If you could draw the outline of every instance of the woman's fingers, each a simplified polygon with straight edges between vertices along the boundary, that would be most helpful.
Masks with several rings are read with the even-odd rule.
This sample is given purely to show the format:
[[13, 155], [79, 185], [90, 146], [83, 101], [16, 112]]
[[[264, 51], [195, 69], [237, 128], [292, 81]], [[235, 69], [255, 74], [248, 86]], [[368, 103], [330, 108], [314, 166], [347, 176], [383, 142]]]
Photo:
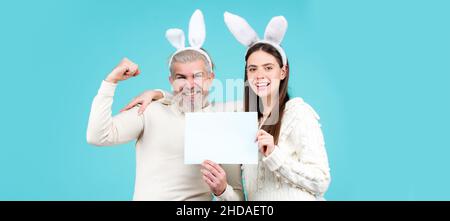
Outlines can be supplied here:
[[272, 136], [264, 130], [262, 129], [261, 129], [257, 132], [256, 139], [257, 141], [259, 138], [259, 137], [267, 135], [268, 135]]
[[138, 111], [139, 116], [140, 115], [144, 112], [147, 107], [151, 102], [145, 101], [143, 101]]
[[258, 138], [261, 134], [262, 132], [261, 131], [263, 130], [258, 130], [256, 135], [256, 139], [258, 139]]
[[262, 153], [266, 156], [270, 155], [271, 153], [274, 149], [274, 141], [272, 136], [263, 136], [258, 142], [258, 147], [261, 153]]
[[146, 91], [137, 97], [125, 107], [120, 112], [128, 110], [139, 104], [141, 104], [140, 108], [138, 109], [138, 113], [139, 115], [143, 113], [145, 111], [149, 104], [151, 104], [155, 97], [156, 96], [154, 91]]
[[272, 140], [271, 142], [271, 138], [263, 138], [258, 141], [258, 146], [261, 147], [267, 146], [271, 144]]
[[257, 137], [257, 141], [260, 142], [262, 140], [266, 140], [267, 139], [271, 140], [269, 139], [273, 139], [274, 138], [270, 135], [262, 135]]
[[142, 100], [138, 98], [136, 98], [132, 101], [125, 107], [119, 112], [122, 112], [128, 110], [132, 108], [138, 104], [142, 103]]
[[271, 145], [271, 141], [269, 140], [264, 140], [260, 142], [260, 146], [262, 147], [266, 147]]
[[269, 133], [262, 129], [261, 129], [258, 131], [259, 135], [269, 135]]
[[260, 146], [264, 146], [268, 144], [268, 140], [264, 139], [263, 140], [259, 140], [258, 145]]
[[265, 137], [261, 139], [260, 138], [259, 143], [265, 145], [269, 145], [273, 143], [273, 138], [271, 137]]

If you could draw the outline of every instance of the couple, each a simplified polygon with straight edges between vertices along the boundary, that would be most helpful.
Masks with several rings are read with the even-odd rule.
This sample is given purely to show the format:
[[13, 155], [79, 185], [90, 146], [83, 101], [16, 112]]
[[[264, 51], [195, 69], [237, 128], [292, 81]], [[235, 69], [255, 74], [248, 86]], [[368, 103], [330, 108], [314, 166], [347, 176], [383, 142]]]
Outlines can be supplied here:
[[[105, 146], [136, 140], [136, 179], [134, 200], [212, 200], [211, 191], [218, 200], [243, 200], [242, 180], [244, 181], [248, 200], [321, 200], [330, 182], [329, 166], [323, 138], [317, 115], [311, 107], [300, 98], [290, 99], [287, 92], [289, 73], [289, 66], [285, 52], [280, 45], [287, 27], [287, 23], [284, 17], [274, 17], [267, 26], [264, 40], [259, 40], [255, 31], [241, 17], [225, 12], [225, 22], [232, 33], [241, 43], [248, 47], [246, 55], [245, 79], [248, 85], [245, 89], [245, 97], [241, 105], [238, 101], [230, 105], [209, 103], [207, 98], [214, 76], [212, 59], [201, 47], [205, 39], [204, 21], [201, 12], [197, 10], [191, 18], [189, 26], [189, 37], [190, 47], [184, 47], [184, 33], [178, 29], [169, 29], [165, 35], [177, 50], [170, 59], [169, 65], [170, 73], [169, 80], [173, 89], [173, 95], [156, 90], [147, 92], [138, 97], [116, 116], [111, 117], [111, 108], [114, 92], [118, 82], [136, 76], [140, 73], [137, 65], [127, 59], [123, 60], [104, 80], [93, 102], [88, 125], [87, 139], [90, 144]], [[256, 165], [220, 165], [207, 160], [201, 165], [183, 165], [184, 112], [200, 112], [229, 111], [258, 111], [260, 129], [255, 139], [258, 143], [260, 162]]]

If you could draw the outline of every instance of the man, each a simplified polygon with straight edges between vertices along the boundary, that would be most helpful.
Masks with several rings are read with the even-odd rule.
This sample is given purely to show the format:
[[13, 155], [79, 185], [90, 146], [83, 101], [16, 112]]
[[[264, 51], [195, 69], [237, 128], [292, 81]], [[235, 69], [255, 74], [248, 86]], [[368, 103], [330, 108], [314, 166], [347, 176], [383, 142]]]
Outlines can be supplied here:
[[[201, 48], [201, 44], [191, 47], [178, 49], [172, 56], [169, 63], [170, 73], [169, 80], [173, 89], [173, 99], [167, 100], [152, 102], [142, 114], [138, 114], [138, 107], [131, 108], [112, 117], [111, 110], [115, 90], [119, 82], [140, 75], [138, 65], [125, 58], [112, 71], [102, 83], [97, 95], [93, 100], [87, 131], [87, 139], [88, 143], [99, 146], [108, 146], [136, 140], [136, 174], [134, 200], [212, 200], [211, 191], [220, 199], [229, 200], [243, 200], [242, 185], [239, 165], [223, 165], [227, 175], [219, 179], [227, 179], [229, 186], [211, 188], [203, 182], [200, 165], [184, 165], [184, 112], [210, 112], [211, 106], [208, 101], [207, 96], [214, 77], [211, 60], [208, 54]], [[191, 19], [191, 23], [198, 20], [199, 11], [196, 11]], [[169, 41], [174, 38], [168, 36], [170, 29], [167, 35]], [[202, 42], [195, 38], [193, 42]], [[214, 167], [214, 163], [208, 166]]]

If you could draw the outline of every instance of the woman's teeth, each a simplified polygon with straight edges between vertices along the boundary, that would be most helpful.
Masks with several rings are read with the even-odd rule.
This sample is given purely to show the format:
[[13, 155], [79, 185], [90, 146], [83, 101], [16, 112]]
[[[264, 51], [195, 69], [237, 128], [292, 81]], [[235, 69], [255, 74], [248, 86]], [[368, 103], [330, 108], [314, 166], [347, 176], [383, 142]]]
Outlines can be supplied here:
[[260, 89], [264, 89], [271, 84], [268, 82], [258, 82], [260, 83], [256, 83], [257, 88]]

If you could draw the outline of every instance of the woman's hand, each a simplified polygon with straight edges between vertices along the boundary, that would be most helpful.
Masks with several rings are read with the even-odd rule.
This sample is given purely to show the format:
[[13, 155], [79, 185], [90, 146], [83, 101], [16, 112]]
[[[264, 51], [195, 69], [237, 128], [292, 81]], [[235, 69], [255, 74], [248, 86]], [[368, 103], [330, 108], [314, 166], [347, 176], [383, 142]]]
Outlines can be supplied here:
[[121, 62], [116, 66], [106, 78], [105, 81], [112, 83], [117, 83], [120, 81], [126, 80], [132, 77], [134, 77], [140, 74], [140, 71], [137, 64], [134, 63], [130, 60], [126, 58], [123, 58]]
[[139, 104], [141, 105], [138, 111], [138, 114], [142, 114], [145, 110], [148, 105], [154, 100], [158, 100], [162, 98], [163, 98], [163, 94], [159, 91], [155, 91], [151, 90], [153, 91], [147, 91], [136, 97], [125, 107], [119, 112], [122, 112], [128, 110]]
[[201, 171], [203, 175], [203, 179], [210, 188], [213, 193], [217, 196], [221, 195], [226, 190], [227, 184], [226, 173], [222, 168], [222, 167], [211, 161], [207, 160], [202, 163], [202, 167]]
[[266, 157], [270, 155], [274, 149], [275, 147], [273, 136], [262, 129], [258, 131], [256, 141], [257, 139], [258, 145], [258, 147], [261, 153]]

